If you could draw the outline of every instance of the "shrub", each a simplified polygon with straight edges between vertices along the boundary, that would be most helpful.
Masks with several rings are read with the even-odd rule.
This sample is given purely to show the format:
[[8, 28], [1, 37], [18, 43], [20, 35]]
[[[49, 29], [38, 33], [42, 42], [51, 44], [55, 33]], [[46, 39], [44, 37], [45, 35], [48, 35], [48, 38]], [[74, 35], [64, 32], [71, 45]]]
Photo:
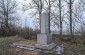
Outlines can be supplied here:
[[33, 39], [31, 38], [36, 39], [37, 33], [39, 33], [39, 30], [34, 30], [31, 28], [28, 27], [24, 28], [19, 29], [18, 33], [19, 31], [19, 33], [17, 34], [26, 39]]
[[17, 34], [17, 30], [14, 28], [1, 28], [0, 31], [0, 36], [6, 37], [11, 36], [13, 36]]

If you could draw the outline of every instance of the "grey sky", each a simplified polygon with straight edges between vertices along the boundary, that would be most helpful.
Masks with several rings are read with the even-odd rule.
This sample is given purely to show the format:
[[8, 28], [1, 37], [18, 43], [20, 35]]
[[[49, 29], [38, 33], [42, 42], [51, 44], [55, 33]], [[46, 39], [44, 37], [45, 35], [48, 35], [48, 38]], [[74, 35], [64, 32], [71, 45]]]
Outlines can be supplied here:
[[[16, 0], [18, 4], [18, 9], [17, 13], [20, 17], [20, 22], [19, 20], [20, 27], [22, 25], [23, 28], [25, 26], [25, 22], [26, 22], [26, 26], [29, 26], [33, 28], [34, 27], [33, 23], [33, 19], [31, 18], [30, 18], [28, 9], [27, 11], [22, 11], [22, 6], [24, 3], [24, 0]], [[27, 0], [25, 3], [30, 3], [28, 2], [32, 0]]]

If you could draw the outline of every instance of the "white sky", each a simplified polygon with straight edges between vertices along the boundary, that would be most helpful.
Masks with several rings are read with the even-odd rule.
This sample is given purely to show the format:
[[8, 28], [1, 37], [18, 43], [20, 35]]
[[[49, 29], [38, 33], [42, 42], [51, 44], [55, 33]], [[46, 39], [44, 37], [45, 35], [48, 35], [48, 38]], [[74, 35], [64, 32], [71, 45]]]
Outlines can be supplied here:
[[[25, 3], [24, 0], [17, 0], [18, 6], [19, 4], [17, 13], [20, 17], [20, 22], [19, 20], [20, 27], [22, 25], [23, 28], [25, 25], [25, 20], [26, 20], [26, 26], [30, 26], [30, 27], [34, 28], [34, 26], [32, 22], [33, 22], [33, 21], [32, 17], [31, 19], [28, 13], [30, 12], [28, 11], [24, 11], [26, 12], [22, 11], [22, 4], [27, 3], [28, 3], [32, 0], [25, 0]], [[26, 19], [25, 19], [25, 18], [26, 18]]]

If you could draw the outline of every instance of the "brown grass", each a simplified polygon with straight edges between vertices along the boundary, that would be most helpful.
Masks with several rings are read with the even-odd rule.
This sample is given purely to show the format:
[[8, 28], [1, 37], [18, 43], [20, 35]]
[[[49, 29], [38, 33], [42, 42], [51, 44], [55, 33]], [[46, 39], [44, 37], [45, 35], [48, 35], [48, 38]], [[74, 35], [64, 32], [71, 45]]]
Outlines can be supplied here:
[[11, 48], [10, 47], [9, 52], [20, 52], [22, 50], [19, 48]]
[[23, 55], [41, 55], [40, 52], [36, 51], [27, 51], [25, 50], [22, 52], [22, 49], [18, 48], [10, 48], [9, 51], [14, 53], [21, 52], [23, 53]]
[[40, 55], [40, 53], [36, 51], [26, 51], [26, 53], [25, 51], [23, 55]]
[[32, 46], [36, 44], [37, 42], [33, 40], [25, 40], [27, 41], [22, 41], [18, 42], [19, 44], [28, 45]]

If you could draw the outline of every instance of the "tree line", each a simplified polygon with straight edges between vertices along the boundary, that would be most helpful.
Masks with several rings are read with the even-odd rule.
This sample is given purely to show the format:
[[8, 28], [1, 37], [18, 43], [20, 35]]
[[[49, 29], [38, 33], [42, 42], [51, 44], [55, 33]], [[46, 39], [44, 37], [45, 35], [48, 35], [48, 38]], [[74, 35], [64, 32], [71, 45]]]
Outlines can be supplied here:
[[[10, 33], [16, 31], [14, 29], [15, 23], [17, 19], [17, 16], [15, 15], [16, 13], [17, 4], [16, 1], [12, 0], [0, 0], [0, 35], [5, 35], [10, 32]], [[12, 31], [11, 32], [11, 30], [12, 30]]]
[[29, 27], [24, 27], [26, 28], [19, 26], [18, 27], [19, 23], [16, 22], [19, 22], [19, 18], [17, 14], [16, 16], [18, 8], [18, 2], [17, 4], [16, 0], [0, 0], [0, 34], [1, 38], [3, 35], [4, 37], [7, 36], [11, 36], [15, 35], [13, 36], [18, 35], [23, 36], [25, 38], [29, 38], [27, 37], [32, 36], [36, 35], [36, 33], [40, 31], [36, 30], [33, 30], [33, 29]]
[[[83, 31], [81, 29], [83, 25], [84, 28], [85, 20], [84, 14], [85, 16], [84, 11], [85, 13], [85, 1], [83, 0], [31, 0], [31, 2], [27, 8], [32, 10], [33, 8], [33, 12], [31, 12], [34, 17], [35, 15], [35, 20], [34, 18], [35, 22], [37, 20], [36, 24], [37, 23], [39, 24], [35, 26], [39, 27], [37, 28], [41, 28], [40, 24], [41, 20], [41, 13], [45, 12], [48, 13], [49, 19], [49, 27], [53, 26], [51, 27], [54, 28], [52, 27], [57, 27], [59, 28], [55, 28], [57, 29], [55, 30], [60, 29], [60, 35], [62, 35], [63, 31], [64, 33], [63, 28], [66, 28], [67, 32], [68, 30], [69, 35], [74, 35], [76, 31], [77, 32], [80, 33]], [[48, 29], [51, 30], [51, 28]], [[67, 27], [64, 27], [65, 26]]]
[[[34, 12], [31, 12], [31, 16], [34, 16], [35, 18], [34, 20], [36, 28], [41, 28], [40, 24], [41, 20], [41, 14], [44, 12], [48, 13], [50, 23], [49, 21], [49, 28], [50, 26], [49, 30], [54, 27], [54, 28], [57, 27], [56, 30], [59, 29], [60, 36], [61, 35], [62, 35], [64, 31], [63, 30], [65, 27], [67, 31], [70, 35], [74, 35], [75, 32], [84, 32], [83, 28], [85, 24], [85, 19], [84, 14], [85, 16], [84, 12], [85, 14], [85, 1], [83, 0], [31, 0], [31, 3], [30, 1], [29, 5], [24, 6], [23, 4], [23, 8], [25, 7], [27, 11], [28, 8], [28, 10], [30, 9]], [[18, 17], [16, 15], [17, 6], [18, 6], [17, 2], [14, 0], [0, 0], [0, 34], [4, 34], [2, 35], [9, 33], [10, 35], [10, 31], [12, 34], [12, 32], [15, 33], [13, 32], [17, 33], [19, 31], [17, 31], [19, 27], [17, 27], [16, 22], [17, 20], [18, 22]], [[52, 31], [48, 32], [51, 33], [51, 32]], [[21, 29], [23, 29], [22, 27]]]

